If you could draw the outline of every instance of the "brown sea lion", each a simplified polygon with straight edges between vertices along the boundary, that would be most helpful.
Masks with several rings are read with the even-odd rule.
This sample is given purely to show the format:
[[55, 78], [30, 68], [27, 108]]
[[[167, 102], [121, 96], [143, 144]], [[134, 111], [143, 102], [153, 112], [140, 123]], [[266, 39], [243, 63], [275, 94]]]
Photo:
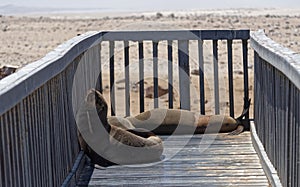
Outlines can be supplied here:
[[133, 128], [140, 128], [147, 129], [152, 132], [156, 134], [162, 135], [179, 134], [188, 134], [195, 133], [193, 134], [210, 133], [220, 133], [228, 132], [233, 135], [241, 133], [244, 129], [245, 124], [242, 119], [248, 112], [250, 104], [250, 100], [245, 103], [244, 110], [241, 116], [236, 119], [229, 116], [223, 115], [200, 115], [191, 111], [174, 109], [154, 109], [138, 114], [137, 116], [124, 118], [115, 116], [107, 117], [110, 124], [126, 129]]
[[[85, 99], [84, 104], [80, 109], [77, 115], [77, 119], [78, 127], [80, 132], [79, 137], [79, 141], [81, 146], [94, 163], [104, 166], [108, 166], [114, 164], [125, 164], [146, 163], [160, 160], [160, 157], [163, 151], [163, 147], [161, 139], [154, 134], [181, 134], [204, 133], [232, 132], [232, 134], [240, 134], [243, 130], [243, 125], [241, 122], [242, 118], [247, 114], [250, 104], [250, 100], [245, 104], [243, 113], [239, 118], [235, 119], [231, 117], [222, 115], [201, 115], [187, 110], [167, 109], [155, 109], [144, 112], [134, 117], [129, 117], [125, 118], [115, 116], [107, 117], [108, 106], [103, 96], [98, 91], [90, 90]], [[132, 150], [127, 147], [141, 147], [145, 149]], [[96, 145], [92, 147], [88, 145]]]
[[92, 163], [102, 166], [108, 166], [116, 164], [133, 164], [154, 162], [160, 160], [163, 150], [162, 140], [153, 133], [144, 129], [137, 129], [125, 127], [123, 128], [117, 127], [108, 123], [107, 118], [107, 113], [108, 107], [106, 102], [102, 95], [97, 90], [89, 90], [89, 91], [85, 99], [76, 116], [76, 121], [78, 126], [79, 134], [78, 136], [80, 145], [85, 152], [91, 159]]

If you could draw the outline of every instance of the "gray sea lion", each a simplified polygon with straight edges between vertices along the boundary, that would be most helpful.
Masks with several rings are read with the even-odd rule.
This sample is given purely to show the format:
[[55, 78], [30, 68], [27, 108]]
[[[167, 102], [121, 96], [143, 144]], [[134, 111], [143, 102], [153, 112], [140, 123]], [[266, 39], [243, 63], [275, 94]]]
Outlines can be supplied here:
[[91, 159], [92, 163], [102, 166], [108, 166], [116, 164], [133, 164], [154, 162], [160, 160], [163, 150], [162, 140], [153, 133], [144, 129], [137, 129], [125, 126], [122, 128], [112, 125], [110, 125], [107, 119], [107, 112], [108, 108], [105, 100], [99, 91], [93, 90], [89, 90], [89, 91], [85, 99], [76, 116], [76, 120], [79, 132], [78, 136], [80, 145], [85, 152]]

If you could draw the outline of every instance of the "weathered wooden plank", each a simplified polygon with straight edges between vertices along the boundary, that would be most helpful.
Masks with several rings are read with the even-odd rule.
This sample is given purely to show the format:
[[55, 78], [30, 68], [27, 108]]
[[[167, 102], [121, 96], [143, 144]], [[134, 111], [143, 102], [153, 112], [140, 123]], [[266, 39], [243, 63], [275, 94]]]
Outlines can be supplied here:
[[[186, 145], [184, 140], [190, 136], [177, 136], [170, 141], [166, 136], [161, 136], [168, 143], [164, 153], [173, 153], [178, 152], [171, 158], [160, 162], [147, 165], [119, 166], [114, 166], [101, 170], [95, 170], [90, 181], [90, 186], [105, 185], [113, 186], [114, 185], [124, 185], [133, 186], [137, 185], [166, 186], [245, 186], [269, 186], [268, 181], [263, 170], [258, 157], [250, 141], [249, 132], [236, 136], [231, 136], [219, 134], [211, 135], [194, 135], [190, 141]], [[202, 142], [202, 137], [207, 145], [199, 145], [199, 141]], [[214, 138], [218, 139], [217, 141], [209, 142], [209, 138]], [[232, 144], [229, 142], [235, 142]]]
[[210, 171], [225, 170], [225, 171], [229, 170], [233, 170], [237, 172], [245, 171], [249, 169], [249, 170], [253, 170], [262, 169], [262, 167], [259, 163], [249, 164], [245, 164], [245, 163], [238, 165], [231, 165], [225, 166], [214, 164], [206, 164], [198, 163], [193, 165], [192, 163], [183, 163], [179, 165], [175, 165], [175, 164], [170, 163], [168, 164], [161, 164], [155, 165], [148, 167], [121, 167], [117, 166], [115, 167], [111, 167], [107, 169], [95, 170], [95, 175], [99, 174], [103, 174], [109, 172], [120, 172], [125, 171], [123, 172], [128, 172], [128, 169], [133, 172], [137, 171], [144, 172], [151, 170], [156, 171], [152, 169], [154, 168], [159, 171], [159, 170], [170, 171], [176, 171], [184, 169], [188, 169], [190, 171], [199, 171], [207, 169]]
[[[101, 185], [129, 185], [140, 184], [138, 185], [152, 184], [150, 185], [157, 184], [163, 185], [166, 184], [175, 184], [173, 185], [183, 184], [187, 183], [197, 185], [205, 183], [210, 184], [218, 184], [222, 186], [227, 186], [233, 183], [239, 184], [260, 183], [264, 183], [266, 187], [268, 183], [264, 176], [254, 176], [248, 177], [250, 176], [244, 177], [246, 176], [240, 177], [233, 176], [231, 177], [202, 177], [196, 176], [198, 177], [188, 177], [178, 178], [174, 177], [170, 179], [166, 178], [155, 177], [153, 178], [139, 178], [133, 177], [119, 178], [115, 179], [111, 178], [106, 179], [101, 182]], [[94, 184], [98, 184], [96, 180]], [[92, 180], [91, 185], [93, 185], [93, 181]]]
[[[164, 183], [163, 186], [167, 187], [169, 186], [174, 187], [174, 185], [182, 187], [188, 186], [187, 187], [193, 186], [197, 186], [201, 185], [201, 187], [218, 187], [222, 185], [223, 186], [231, 186], [246, 187], [250, 186], [253, 187], [257, 187], [266, 186], [268, 185], [264, 182], [265, 183], [259, 182], [253, 183], [253, 182], [249, 184], [245, 183], [226, 183], [220, 182], [212, 184], [211, 183], [207, 183], [203, 182], [204, 183], [196, 183], [198, 184], [192, 183], [175, 183], [177, 184], [171, 183]], [[155, 184], [147, 185], [143, 184], [143, 186], [159, 187], [162, 185], [160, 184]], [[92, 185], [95, 186], [120, 186], [120, 184], [118, 185], [108, 184], [104, 184], [106, 185]], [[132, 187], [139, 187], [142, 185], [140, 184], [131, 184], [129, 185]], [[130, 184], [128, 184], [124, 184], [126, 186]]]
[[181, 174], [177, 172], [170, 173], [166, 173], [162, 172], [157, 173], [136, 173], [130, 174], [126, 173], [116, 174], [111, 174], [110, 172], [110, 176], [106, 175], [101, 175], [95, 176], [94, 174], [94, 179], [104, 179], [111, 178], [126, 179], [131, 177], [136, 179], [140, 179], [157, 178], [162, 177], [170, 179], [176, 178], [180, 178], [207, 177], [214, 177], [218, 178], [223, 177], [227, 177], [234, 178], [232, 177], [239, 178], [257, 177], [255, 178], [263, 177], [264, 179], [264, 175], [265, 174], [261, 173], [256, 174], [255, 172], [253, 173], [234, 173], [232, 174], [228, 172], [207, 173], [203, 172], [196, 173], [194, 172], [188, 172]]

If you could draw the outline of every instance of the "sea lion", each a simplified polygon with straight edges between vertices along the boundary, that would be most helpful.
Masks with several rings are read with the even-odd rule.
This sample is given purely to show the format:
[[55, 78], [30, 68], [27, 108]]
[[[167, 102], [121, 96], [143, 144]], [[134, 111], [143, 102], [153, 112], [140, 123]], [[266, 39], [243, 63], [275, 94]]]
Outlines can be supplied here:
[[[243, 113], [239, 118], [235, 119], [229, 116], [219, 115], [201, 115], [187, 110], [167, 109], [155, 109], [144, 112], [134, 117], [128, 117], [124, 118], [115, 116], [107, 117], [108, 106], [104, 98], [101, 93], [95, 90], [90, 90], [87, 95], [81, 108], [76, 116], [76, 120], [79, 130], [79, 142], [82, 148], [91, 159], [93, 163], [103, 166], [108, 166], [116, 164], [127, 164], [148, 163], [160, 160], [163, 150], [162, 140], [154, 134], [181, 134], [204, 133], [233, 132], [230, 134], [238, 134], [242, 132], [244, 128], [242, 119], [248, 112], [250, 104], [250, 100], [245, 104]], [[144, 149], [131, 149], [128, 147], [138, 147]], [[92, 147], [89, 145], [97, 145]]]
[[108, 107], [106, 102], [101, 93], [95, 90], [89, 90], [87, 95], [76, 116], [76, 120], [79, 132], [78, 134], [79, 144], [84, 151], [91, 159], [92, 163], [97, 164], [104, 167], [116, 164], [129, 164], [148, 163], [158, 161], [160, 160], [163, 150], [162, 140], [153, 133], [144, 129], [136, 129], [131, 126], [125, 126], [122, 128], [109, 124], [107, 114]]
[[146, 129], [156, 134], [161, 135], [170, 135], [174, 133], [179, 134], [188, 134], [195, 133], [193, 134], [210, 133], [224, 133], [228, 132], [233, 135], [240, 134], [245, 128], [246, 122], [242, 119], [248, 112], [250, 104], [250, 100], [245, 101], [244, 110], [241, 115], [236, 119], [229, 116], [223, 115], [202, 115], [189, 111], [185, 110], [171, 109], [154, 109], [141, 113], [136, 116], [132, 117], [131, 116], [124, 118], [116, 116], [107, 117], [110, 124], [126, 129], [135, 128], [141, 128]]

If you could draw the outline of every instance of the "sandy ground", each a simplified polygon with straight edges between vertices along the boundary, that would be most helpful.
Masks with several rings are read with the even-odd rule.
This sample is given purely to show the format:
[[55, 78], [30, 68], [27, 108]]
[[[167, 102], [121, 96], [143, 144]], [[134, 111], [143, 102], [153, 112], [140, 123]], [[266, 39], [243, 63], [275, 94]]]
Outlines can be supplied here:
[[[39, 59], [63, 42], [77, 35], [88, 31], [111, 30], [155, 30], [198, 29], [249, 29], [253, 31], [260, 29], [264, 29], [267, 35], [274, 40], [291, 49], [298, 53], [300, 52], [300, 10], [260, 9], [243, 9], [241, 10], [236, 9], [232, 10], [222, 10], [169, 12], [123, 13], [107, 13], [73, 14], [10, 16], [0, 16], [0, 67], [4, 65], [8, 64], [20, 67]], [[240, 43], [236, 42], [234, 46], [234, 71], [235, 101], [236, 116], [241, 112], [243, 97], [243, 81], [241, 73], [242, 68], [241, 50]], [[227, 69], [226, 42], [219, 42], [220, 77], [220, 103], [222, 107], [221, 113], [228, 114], [228, 92]], [[214, 109], [213, 95], [212, 56], [210, 43], [204, 43], [205, 56], [206, 90], [206, 113], [213, 113]], [[253, 53], [249, 45], [249, 55], [250, 95], [252, 98], [253, 84]], [[133, 98], [138, 98], [138, 93], [132, 87], [132, 113], [138, 113], [138, 101]], [[191, 89], [199, 90], [198, 75], [192, 75], [191, 80], [193, 85]], [[167, 88], [166, 80], [166, 73], [161, 71], [160, 85], [164, 88]], [[199, 100], [196, 95], [192, 102], [192, 109], [197, 111], [199, 107]], [[130, 57], [137, 59], [136, 45], [132, 43]], [[163, 59], [167, 52], [162, 47], [166, 45], [163, 42], [159, 44], [161, 59]], [[116, 55], [116, 64], [121, 67], [122, 65], [122, 53]], [[117, 83], [117, 96], [123, 94], [122, 83]], [[151, 45], [149, 44], [145, 51], [145, 56], [150, 55], [148, 60], [151, 61]], [[160, 98], [160, 103], [166, 107], [168, 100], [166, 95]], [[152, 107], [153, 103], [153, 99], [146, 99], [146, 109]], [[197, 59], [197, 52], [191, 48], [190, 53], [192, 59]], [[104, 43], [103, 58], [108, 55], [107, 44]], [[193, 60], [191, 70], [198, 68], [195, 60]], [[163, 65], [163, 60], [159, 60], [160, 69], [166, 69]], [[138, 80], [134, 80], [135, 77], [134, 72], [131, 76], [133, 85]], [[150, 78], [145, 86], [146, 89], [151, 83], [152, 79]], [[178, 99], [175, 98], [175, 107], [179, 107]], [[108, 86], [108, 77], [104, 77], [105, 82]], [[153, 66], [149, 65], [149, 70], [150, 73]], [[122, 44], [117, 45], [117, 48], [122, 48]], [[124, 106], [117, 110], [124, 111]], [[191, 93], [199, 96], [197, 91]], [[178, 97], [178, 91], [173, 93]], [[194, 41], [191, 45], [198, 45]], [[137, 68], [133, 64], [131, 68]], [[122, 79], [116, 81], [122, 82]]]

